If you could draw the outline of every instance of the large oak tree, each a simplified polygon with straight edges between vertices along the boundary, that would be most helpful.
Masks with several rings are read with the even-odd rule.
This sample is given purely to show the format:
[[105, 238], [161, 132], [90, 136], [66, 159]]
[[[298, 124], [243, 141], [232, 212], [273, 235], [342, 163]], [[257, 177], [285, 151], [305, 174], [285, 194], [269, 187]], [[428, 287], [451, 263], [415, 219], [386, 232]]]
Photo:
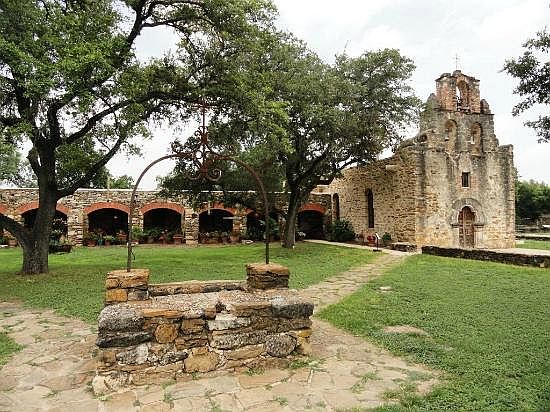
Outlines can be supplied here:
[[[24, 251], [22, 272], [28, 274], [48, 272], [48, 241], [57, 201], [89, 183], [117, 152], [125, 148], [131, 150], [135, 142], [148, 136], [148, 121], [183, 121], [189, 116], [200, 96], [217, 95], [220, 88], [231, 79], [227, 71], [233, 68], [224, 63], [252, 45], [255, 37], [271, 24], [273, 9], [268, 0], [5, 0], [0, 2], [0, 142], [20, 147], [25, 141], [31, 148], [26, 156], [38, 182], [39, 206], [34, 226], [28, 229], [4, 215], [0, 215], [0, 223], [17, 238]], [[134, 51], [135, 40], [155, 27], [170, 27], [181, 39], [176, 52], [143, 64], [136, 59]], [[62, 159], [78, 160], [76, 165]], [[64, 173], [69, 165], [71, 173]]]
[[241, 102], [255, 101], [254, 96], [261, 93], [263, 103], [243, 106], [235, 105], [212, 122], [214, 137], [229, 144], [238, 140], [245, 151], [258, 145], [267, 148], [265, 158], [271, 160], [285, 182], [288, 204], [283, 244], [287, 247], [294, 246], [296, 223], [299, 209], [307, 200], [311, 191], [319, 184], [328, 184], [348, 166], [373, 161], [383, 150], [392, 146], [399, 140], [408, 125], [416, 119], [419, 102], [408, 83], [414, 68], [412, 61], [393, 49], [366, 52], [359, 57], [337, 56], [335, 64], [327, 64], [301, 42], [286, 33], [274, 33], [276, 41], [264, 42], [265, 52], [247, 56], [241, 67], [246, 74], [239, 83], [244, 95], [252, 98], [239, 98]]

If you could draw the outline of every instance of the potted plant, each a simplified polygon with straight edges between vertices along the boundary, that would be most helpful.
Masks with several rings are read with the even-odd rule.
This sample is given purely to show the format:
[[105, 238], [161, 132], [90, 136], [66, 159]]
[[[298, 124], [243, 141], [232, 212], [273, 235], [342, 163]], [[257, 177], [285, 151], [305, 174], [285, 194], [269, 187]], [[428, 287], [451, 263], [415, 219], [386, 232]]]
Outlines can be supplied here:
[[106, 235], [104, 236], [103, 237], [104, 244], [105, 246], [109, 246], [113, 244], [116, 238], [114, 236], [110, 235]]
[[221, 240], [223, 244], [229, 243], [230, 239], [229, 233], [225, 231], [224, 231], [220, 233]]
[[162, 232], [162, 230], [161, 229], [157, 227], [153, 227], [144, 232], [144, 233], [147, 232], [147, 243], [150, 244], [154, 243], [157, 239], [158, 240]]
[[92, 247], [97, 245], [98, 236], [96, 233], [92, 232], [87, 232], [83, 237], [83, 241], [86, 246]]
[[18, 243], [16, 238], [11, 238], [11, 237], [7, 239], [7, 243], [9, 247], [15, 247], [19, 244]]

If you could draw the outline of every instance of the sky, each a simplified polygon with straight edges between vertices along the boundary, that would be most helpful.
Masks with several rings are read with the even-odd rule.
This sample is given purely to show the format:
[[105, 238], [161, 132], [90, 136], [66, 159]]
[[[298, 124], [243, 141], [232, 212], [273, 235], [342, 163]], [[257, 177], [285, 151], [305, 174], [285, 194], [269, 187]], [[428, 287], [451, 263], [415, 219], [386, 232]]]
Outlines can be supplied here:
[[[550, 0], [382, 0], [340, 0], [336, 2], [325, 0], [273, 0], [279, 10], [278, 26], [293, 33], [307, 43], [311, 49], [327, 62], [333, 62], [335, 55], [345, 52], [351, 56], [357, 56], [366, 51], [384, 48], [397, 48], [404, 55], [413, 59], [417, 67], [412, 76], [412, 85], [419, 97], [425, 101], [431, 92], [435, 92], [435, 79], [443, 73], [458, 69], [479, 79], [481, 96], [488, 102], [494, 115], [495, 133], [501, 144], [512, 144], [514, 148], [514, 160], [520, 179], [543, 181], [550, 184], [550, 168], [545, 162], [550, 161], [550, 143], [538, 144], [534, 131], [522, 125], [525, 121], [536, 117], [536, 109], [516, 117], [511, 116], [512, 107], [521, 99], [512, 93], [517, 81], [501, 71], [506, 59], [518, 57], [522, 54], [522, 44], [550, 23]], [[157, 128], [154, 140], [144, 143], [143, 156], [129, 160], [120, 155], [107, 166], [115, 175], [128, 174], [136, 177], [149, 162], [167, 153], [170, 141], [182, 133]], [[170, 32], [157, 31], [144, 36], [137, 44], [136, 52], [140, 58], [146, 59], [172, 47], [176, 39]], [[145, 178], [140, 188], [156, 188], [155, 177], [170, 170], [171, 165], [167, 162], [154, 168]], [[538, 111], [550, 110], [547, 106]]]

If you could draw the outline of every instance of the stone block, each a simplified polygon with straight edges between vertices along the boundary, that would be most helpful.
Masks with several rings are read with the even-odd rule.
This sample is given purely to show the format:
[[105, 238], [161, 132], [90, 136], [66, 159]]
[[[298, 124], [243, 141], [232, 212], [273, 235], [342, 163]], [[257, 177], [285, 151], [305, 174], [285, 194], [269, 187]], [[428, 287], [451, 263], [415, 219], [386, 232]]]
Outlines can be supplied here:
[[150, 340], [152, 337], [150, 333], [142, 331], [136, 332], [125, 332], [103, 333], [99, 333], [96, 345], [101, 348], [112, 347], [123, 347], [127, 346], [136, 345]]
[[[169, 309], [159, 308], [142, 308], [141, 311], [144, 318], [157, 318], [176, 319], [181, 319], [185, 314], [181, 311]], [[200, 317], [200, 313], [199, 315], [196, 317]]]
[[100, 332], [111, 331], [111, 332], [120, 331], [140, 331], [144, 322], [141, 312], [133, 308], [127, 307], [123, 305], [106, 306], [100, 313], [98, 323], [98, 328]]
[[202, 332], [205, 326], [206, 322], [205, 320], [198, 318], [200, 319], [184, 319], [181, 324], [181, 329], [184, 334], [191, 334], [198, 333]]
[[174, 341], [178, 335], [179, 324], [161, 324], [157, 326], [154, 334], [155, 338], [158, 343], [169, 343]]
[[255, 301], [253, 302], [246, 302], [236, 303], [229, 305], [228, 310], [234, 315], [238, 317], [263, 316], [272, 316], [272, 304], [268, 301]]
[[131, 349], [124, 351], [122, 351], [116, 354], [116, 360], [122, 364], [133, 365], [138, 365], [146, 363], [148, 359], [149, 352], [147, 344], [142, 344]]
[[288, 288], [289, 269], [287, 267], [277, 264], [254, 263], [256, 264], [249, 264], [246, 266], [247, 276], [247, 284], [250, 289], [261, 289]]
[[229, 350], [224, 352], [224, 356], [229, 360], [239, 360], [260, 357], [265, 351], [264, 344], [259, 344], [257, 345], [250, 345], [239, 348], [233, 350]]
[[221, 313], [216, 315], [216, 319], [208, 321], [208, 329], [212, 331], [216, 330], [217, 331], [223, 330], [240, 328], [248, 326], [251, 324], [251, 319], [247, 317], [238, 317], [232, 314], [228, 313]]
[[115, 281], [119, 284], [113, 287], [125, 288], [129, 288], [141, 286], [147, 286], [149, 279], [149, 269], [132, 269], [129, 273], [125, 270], [115, 270], [107, 273], [106, 286], [109, 289], [108, 285], [114, 285]]
[[177, 349], [180, 350], [203, 346], [208, 345], [208, 339], [206, 333], [197, 333], [199, 334], [186, 335], [177, 337], [174, 342]]
[[313, 303], [305, 301], [292, 299], [286, 299], [282, 297], [276, 297], [271, 300], [273, 316], [277, 317], [292, 318], [302, 318], [311, 316], [313, 313]]
[[208, 372], [216, 369], [219, 362], [219, 355], [214, 352], [208, 352], [205, 354], [193, 354], [184, 360], [184, 365], [185, 371], [189, 373], [196, 372]]
[[122, 289], [119, 288], [115, 289], [107, 289], [105, 293], [105, 303], [115, 303], [126, 302], [128, 299], [128, 293], [126, 289]]
[[267, 353], [272, 356], [277, 357], [284, 357], [288, 355], [293, 352], [297, 344], [297, 339], [287, 334], [278, 334], [276, 335], [271, 335], [267, 336], [265, 343], [265, 348]]
[[276, 332], [286, 332], [295, 330], [299, 329], [303, 329], [310, 328], [313, 322], [308, 318], [300, 318], [292, 319], [280, 318], [276, 324]]
[[213, 333], [210, 345], [215, 348], [222, 349], [231, 349], [248, 345], [253, 345], [265, 342], [267, 334], [266, 330], [258, 330], [260, 331], [243, 332], [239, 333], [221, 334]]
[[128, 301], [136, 301], [147, 300], [149, 296], [148, 297], [148, 292], [147, 290], [133, 289], [128, 292]]

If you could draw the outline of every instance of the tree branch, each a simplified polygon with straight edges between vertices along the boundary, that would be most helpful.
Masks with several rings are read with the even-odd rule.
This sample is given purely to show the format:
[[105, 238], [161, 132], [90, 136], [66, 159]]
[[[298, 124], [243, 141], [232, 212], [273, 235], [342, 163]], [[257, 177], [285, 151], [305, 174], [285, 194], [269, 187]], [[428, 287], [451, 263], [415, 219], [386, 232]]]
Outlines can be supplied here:
[[28, 230], [22, 225], [16, 221], [9, 217], [3, 214], [0, 214], [0, 225], [6, 229], [21, 243], [28, 243], [30, 240], [30, 234]]

